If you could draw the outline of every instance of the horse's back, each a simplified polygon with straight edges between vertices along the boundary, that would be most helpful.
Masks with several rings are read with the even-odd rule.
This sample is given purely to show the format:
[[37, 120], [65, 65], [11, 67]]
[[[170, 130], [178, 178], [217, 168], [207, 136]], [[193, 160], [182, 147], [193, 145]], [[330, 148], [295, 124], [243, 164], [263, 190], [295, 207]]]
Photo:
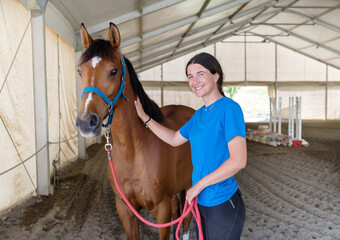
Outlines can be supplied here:
[[163, 107], [162, 106], [161, 110], [165, 118], [165, 122], [164, 120], [165, 125], [169, 125], [168, 127], [173, 128], [171, 129], [177, 130], [187, 122], [192, 116], [195, 112], [195, 110], [189, 107], [181, 105], [167, 105]]

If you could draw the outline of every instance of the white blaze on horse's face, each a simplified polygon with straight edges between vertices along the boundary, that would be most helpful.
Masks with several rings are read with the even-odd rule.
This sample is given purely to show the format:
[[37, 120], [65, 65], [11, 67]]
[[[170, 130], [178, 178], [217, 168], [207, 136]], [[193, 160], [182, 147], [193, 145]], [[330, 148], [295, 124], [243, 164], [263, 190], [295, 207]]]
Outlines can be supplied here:
[[90, 92], [87, 97], [85, 104], [85, 108], [82, 115], [82, 118], [84, 118], [84, 117], [87, 113], [88, 105], [92, 102], [93, 96], [92, 98], [93, 92]]
[[95, 68], [96, 68], [97, 64], [102, 60], [100, 57], [96, 56], [97, 57], [93, 57], [92, 60], [92, 67]]
[[[96, 56], [92, 58], [92, 61], [91, 59], [93, 69], [95, 69], [98, 64], [99, 64], [102, 59], [103, 58], [101, 58], [97, 56]], [[94, 71], [93, 74], [91, 77], [91, 82], [92, 86], [94, 84], [94, 80], [95, 76], [94, 75]], [[86, 112], [86, 109], [85, 110]]]

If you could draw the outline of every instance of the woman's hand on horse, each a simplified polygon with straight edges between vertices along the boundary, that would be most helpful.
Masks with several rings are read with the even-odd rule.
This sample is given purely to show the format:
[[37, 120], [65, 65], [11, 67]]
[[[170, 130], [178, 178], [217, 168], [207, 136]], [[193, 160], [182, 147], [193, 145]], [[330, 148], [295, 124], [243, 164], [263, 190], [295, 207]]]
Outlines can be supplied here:
[[[149, 121], [148, 127], [156, 136], [165, 142], [175, 147], [183, 144], [188, 141], [186, 138], [182, 137], [178, 129], [177, 131], [166, 127], [159, 123], [155, 121], [151, 121], [150, 123]], [[144, 112], [144, 110], [139, 98], [137, 96], [137, 98], [134, 102], [138, 117], [145, 123], [151, 118]]]
[[137, 113], [137, 114], [142, 121], [145, 122], [149, 119], [149, 116], [145, 113], [142, 105], [138, 96], [137, 98], [134, 102]]

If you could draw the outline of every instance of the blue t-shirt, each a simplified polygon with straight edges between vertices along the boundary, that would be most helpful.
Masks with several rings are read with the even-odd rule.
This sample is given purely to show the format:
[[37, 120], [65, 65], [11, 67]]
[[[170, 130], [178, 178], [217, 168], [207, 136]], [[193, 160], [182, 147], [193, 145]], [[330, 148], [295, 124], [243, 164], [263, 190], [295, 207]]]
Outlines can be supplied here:
[[[246, 137], [245, 128], [245, 124], [243, 114], [239, 104], [227, 97], [223, 97], [207, 107], [204, 106], [197, 110], [190, 120], [178, 130], [182, 136], [190, 141], [193, 167], [192, 180], [194, 185], [201, 179], [215, 170], [230, 157], [228, 143], [233, 137], [238, 136]], [[205, 206], [215, 206], [224, 202], [231, 198], [238, 188], [238, 185], [233, 176], [225, 180], [216, 184], [207, 187], [198, 195], [198, 204]]]

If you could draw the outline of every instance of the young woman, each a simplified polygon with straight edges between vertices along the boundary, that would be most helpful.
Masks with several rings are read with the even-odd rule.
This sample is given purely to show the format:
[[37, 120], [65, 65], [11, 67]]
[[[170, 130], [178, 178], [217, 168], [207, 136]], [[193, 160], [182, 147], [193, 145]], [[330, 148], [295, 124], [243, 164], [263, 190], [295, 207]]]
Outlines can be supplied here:
[[173, 146], [178, 146], [190, 140], [193, 168], [192, 179], [193, 185], [187, 192], [186, 198], [190, 204], [194, 197], [198, 196], [198, 204], [202, 221], [202, 226], [205, 240], [213, 240], [240, 239], [241, 234], [245, 220], [245, 207], [237, 183], [234, 179], [234, 175], [246, 166], [247, 158], [245, 132], [245, 124], [242, 111], [238, 104], [225, 96], [222, 90], [223, 76], [222, 68], [216, 58], [207, 53], [201, 53], [191, 58], [186, 67], [186, 73], [191, 90], [204, 101], [204, 106], [197, 110], [190, 120], [177, 131], [165, 127], [150, 118], [144, 111], [138, 98], [135, 102], [137, 113], [140, 118], [152, 132], [165, 142]]

